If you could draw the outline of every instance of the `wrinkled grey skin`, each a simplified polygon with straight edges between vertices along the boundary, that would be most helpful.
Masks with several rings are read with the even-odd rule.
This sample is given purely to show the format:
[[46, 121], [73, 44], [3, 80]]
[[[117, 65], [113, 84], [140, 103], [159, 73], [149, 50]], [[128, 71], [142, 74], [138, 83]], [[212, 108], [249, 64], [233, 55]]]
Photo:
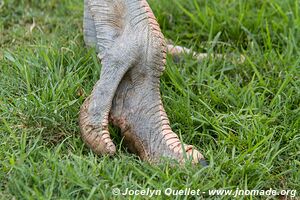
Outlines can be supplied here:
[[159, 88], [161, 75], [164, 69], [167, 46], [158, 24], [146, 0], [84, 0], [84, 35], [85, 43], [89, 46], [95, 46], [102, 65], [100, 79], [95, 85], [91, 95], [86, 99], [80, 110], [80, 122], [81, 134], [84, 141], [97, 155], [115, 155], [116, 148], [111, 139], [108, 130], [108, 123], [112, 123], [120, 128], [126, 144], [131, 151], [139, 155], [141, 159], [153, 162], [158, 162], [164, 157], [174, 159], [182, 163], [190, 160], [194, 163], [204, 163], [204, 157], [193, 146], [184, 144], [179, 139], [177, 135], [171, 130], [167, 116], [162, 104]]

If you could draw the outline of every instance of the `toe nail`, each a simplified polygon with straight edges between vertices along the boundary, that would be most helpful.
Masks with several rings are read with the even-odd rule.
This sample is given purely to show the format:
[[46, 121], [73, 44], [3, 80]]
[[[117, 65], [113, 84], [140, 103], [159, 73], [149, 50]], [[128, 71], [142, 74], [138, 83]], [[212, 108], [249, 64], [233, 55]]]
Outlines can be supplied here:
[[208, 165], [207, 161], [203, 159], [200, 159], [199, 161], [199, 165], [200, 163], [203, 167], [207, 167]]

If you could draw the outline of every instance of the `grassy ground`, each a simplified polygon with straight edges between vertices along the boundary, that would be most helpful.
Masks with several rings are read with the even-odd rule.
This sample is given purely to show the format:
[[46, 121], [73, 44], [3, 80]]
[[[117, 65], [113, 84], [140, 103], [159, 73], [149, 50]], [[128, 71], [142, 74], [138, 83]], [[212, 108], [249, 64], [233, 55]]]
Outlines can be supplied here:
[[[87, 50], [84, 46], [82, 34], [82, 16], [83, 4], [81, 0], [0, 0], [0, 179], [0, 199], [107, 199], [120, 198], [112, 195], [112, 188], [149, 189], [165, 189], [170, 187], [179, 189], [190, 188], [205, 191], [212, 189], [289, 189], [300, 190], [300, 34], [300, 12], [298, 0], [239, 1], [229, 0], [219, 0], [211, 1], [199, 0], [149, 1], [166, 37], [180, 44], [201, 52], [209, 52], [230, 53], [234, 58], [243, 53], [247, 60], [242, 64], [232, 59], [218, 60], [208, 59], [198, 63], [187, 55], [183, 62], [176, 64], [169, 57], [166, 71], [162, 77], [161, 90], [166, 110], [170, 118], [173, 130], [178, 133], [183, 140], [198, 147], [210, 163], [209, 167], [192, 166], [172, 167], [168, 164], [152, 166], [127, 153], [119, 144], [119, 153], [113, 158], [95, 156], [89, 149], [84, 146], [79, 134], [78, 119], [79, 107], [90, 92], [99, 75], [100, 65], [93, 50]], [[206, 198], [233, 199], [227, 196], [173, 196], [172, 199], [191, 199]], [[121, 141], [118, 130], [112, 127], [112, 133], [117, 144]], [[167, 199], [172, 197], [161, 196], [157, 199]], [[131, 197], [133, 199], [141, 199], [146, 197]], [[251, 197], [254, 199], [267, 197]]]

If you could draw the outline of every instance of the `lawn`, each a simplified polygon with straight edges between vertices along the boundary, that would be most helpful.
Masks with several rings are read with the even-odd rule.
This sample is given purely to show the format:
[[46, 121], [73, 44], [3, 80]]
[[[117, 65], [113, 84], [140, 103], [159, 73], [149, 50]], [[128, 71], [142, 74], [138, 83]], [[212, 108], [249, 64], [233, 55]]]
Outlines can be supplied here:
[[[148, 199], [150, 196], [113, 196], [113, 188], [118, 188], [122, 191], [128, 189], [199, 189], [207, 194], [192, 196], [155, 196], [159, 199], [232, 199], [232, 196], [209, 196], [207, 192], [212, 189], [279, 190], [296, 190], [299, 199], [300, 185], [300, 7], [298, 0], [270, 0], [266, 1], [218, 0], [213, 1], [197, 0], [149, 1], [165, 36], [176, 43], [200, 52], [229, 54], [225, 59], [205, 59], [199, 62], [187, 54], [176, 63], [169, 55], [165, 72], [161, 78], [161, 90], [163, 101], [174, 131], [187, 143], [195, 145], [203, 154], [209, 163], [208, 167], [188, 165], [180, 166], [171, 165], [167, 162], [157, 165], [152, 165], [127, 152], [121, 144], [122, 140], [119, 130], [115, 127], [111, 127], [111, 133], [118, 148], [117, 154], [114, 158], [96, 156], [84, 145], [79, 133], [78, 116], [80, 106], [98, 79], [101, 66], [96, 56], [95, 50], [85, 48], [82, 34], [83, 0], [0, 0], [0, 199]], [[239, 196], [235, 199], [266, 199], [266, 196]], [[241, 55], [245, 56], [245, 62], [241, 63], [236, 59]], [[280, 196], [268, 198], [277, 200]]]

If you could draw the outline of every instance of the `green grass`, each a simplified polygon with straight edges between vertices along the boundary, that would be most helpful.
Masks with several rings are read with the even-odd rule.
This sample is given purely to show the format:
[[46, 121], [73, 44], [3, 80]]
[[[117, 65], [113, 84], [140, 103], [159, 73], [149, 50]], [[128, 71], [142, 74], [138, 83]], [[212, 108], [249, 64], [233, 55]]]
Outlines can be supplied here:
[[[112, 127], [111, 131], [119, 150], [114, 158], [96, 156], [84, 145], [80, 137], [78, 123], [78, 114], [80, 106], [91, 90], [98, 78], [101, 66], [93, 49], [89, 50], [84, 47], [82, 32], [82, 16], [83, 4], [81, 0], [0, 0], [0, 199], [119, 199], [112, 195], [112, 188], [150, 189], [165, 189], [170, 187], [180, 189], [187, 187], [204, 191], [211, 189], [253, 189], [266, 190], [270, 188], [279, 190], [292, 189], [300, 191], [300, 12], [298, 0], [275, 0], [263, 1], [219, 0], [211, 1], [199, 0], [149, 1], [166, 37], [180, 44], [201, 52], [230, 54], [236, 56], [242, 54], [247, 58], [243, 64], [230, 59], [219, 60], [207, 59], [199, 63], [188, 55], [179, 63], [175, 63], [169, 57], [165, 73], [162, 77], [161, 90], [165, 107], [171, 121], [173, 130], [186, 142], [195, 145], [205, 156], [210, 164], [207, 168], [187, 165], [181, 167], [171, 166], [167, 163], [155, 166], [141, 161], [137, 157], [126, 152], [120, 144], [122, 139], [117, 129]], [[232, 197], [209, 197], [204, 195], [196, 197], [188, 196], [178, 196], [171, 199], [196, 199], [201, 198], [232, 199]], [[140, 195], [131, 199], [145, 199]], [[171, 197], [160, 196], [159, 199], [167, 199]], [[252, 197], [254, 199], [264, 199], [267, 197]]]

